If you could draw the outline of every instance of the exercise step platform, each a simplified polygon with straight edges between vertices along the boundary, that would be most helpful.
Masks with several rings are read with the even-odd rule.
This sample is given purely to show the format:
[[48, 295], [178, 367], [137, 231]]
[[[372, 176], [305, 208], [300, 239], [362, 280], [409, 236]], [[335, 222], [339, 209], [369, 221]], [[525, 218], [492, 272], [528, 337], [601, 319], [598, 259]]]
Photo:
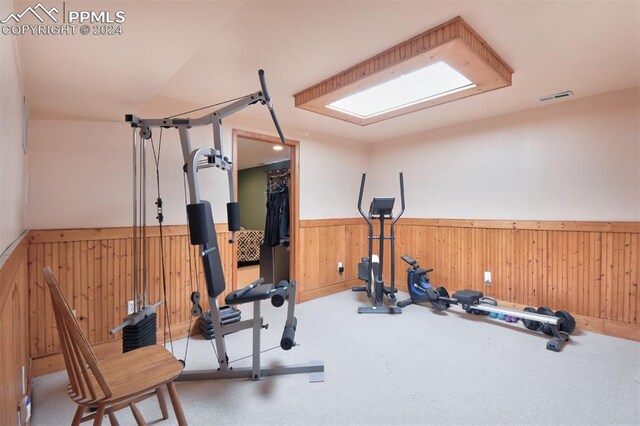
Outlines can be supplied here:
[[[222, 306], [220, 310], [221, 323], [224, 325], [239, 322], [241, 318], [241, 311], [237, 309], [230, 306]], [[203, 337], [208, 340], [212, 340], [214, 337], [214, 330], [210, 312], [204, 313], [199, 322], [200, 332]]]

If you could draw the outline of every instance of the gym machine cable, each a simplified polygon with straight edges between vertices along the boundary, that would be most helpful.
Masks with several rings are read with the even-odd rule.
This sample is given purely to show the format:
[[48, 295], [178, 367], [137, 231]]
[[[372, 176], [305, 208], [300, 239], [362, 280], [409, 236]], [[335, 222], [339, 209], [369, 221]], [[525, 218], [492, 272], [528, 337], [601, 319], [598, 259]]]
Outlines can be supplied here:
[[[199, 303], [199, 292], [194, 292], [190, 298], [193, 304], [192, 313], [203, 320], [206, 314], [212, 326], [218, 367], [212, 370], [184, 371], [176, 380], [192, 380], [249, 377], [256, 381], [270, 375], [308, 373], [311, 382], [323, 381], [324, 367], [322, 362], [310, 362], [306, 364], [265, 368], [260, 364], [260, 334], [262, 329], [267, 327], [261, 315], [261, 301], [269, 299], [274, 307], [281, 307], [286, 300], [288, 304], [286, 321], [280, 345], [282, 349], [288, 350], [295, 346], [295, 332], [298, 324], [295, 315], [296, 282], [284, 280], [277, 284], [265, 283], [260, 279], [243, 288], [228, 294], [225, 299], [227, 306], [253, 302], [253, 319], [230, 323], [226, 322], [218, 306], [217, 297], [225, 291], [225, 281], [212, 212], [211, 203], [200, 198], [198, 171], [208, 168], [216, 168], [227, 172], [229, 195], [230, 201], [227, 205], [228, 229], [231, 233], [230, 243], [235, 242], [235, 232], [240, 229], [239, 205], [235, 198], [235, 191], [232, 161], [224, 155], [222, 140], [222, 119], [251, 105], [259, 103], [267, 106], [278, 134], [283, 144], [285, 140], [267, 90], [264, 70], [259, 70], [258, 74], [261, 87], [259, 91], [236, 99], [230, 104], [200, 118], [177, 118], [143, 119], [131, 114], [126, 115], [125, 119], [133, 129], [135, 141], [136, 130], [143, 143], [151, 138], [153, 128], [167, 129], [174, 128], [178, 130], [189, 193], [189, 201], [186, 207], [191, 245], [199, 246], [210, 309], [204, 313]], [[225, 335], [249, 328], [253, 330], [252, 366], [245, 368], [230, 368], [225, 342]], [[214, 148], [192, 149], [189, 134], [191, 128], [212, 125]]]

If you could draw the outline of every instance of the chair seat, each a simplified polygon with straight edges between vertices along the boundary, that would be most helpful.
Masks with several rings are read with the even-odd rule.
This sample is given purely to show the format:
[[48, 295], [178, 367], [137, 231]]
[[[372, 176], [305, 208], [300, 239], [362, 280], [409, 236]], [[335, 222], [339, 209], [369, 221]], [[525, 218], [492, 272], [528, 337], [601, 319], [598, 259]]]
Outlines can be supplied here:
[[[178, 424], [183, 426], [187, 424], [173, 381], [182, 371], [182, 364], [162, 346], [156, 345], [144, 347], [99, 361], [82, 330], [50, 267], [44, 267], [43, 273], [50, 290], [57, 329], [69, 381], [68, 391], [70, 398], [78, 404], [76, 411], [71, 424], [77, 426], [84, 421], [93, 420], [94, 426], [100, 426], [104, 416], [108, 415], [113, 425], [118, 423], [113, 413], [129, 406], [138, 425], [146, 423], [135, 403], [156, 395], [164, 420], [169, 419], [162, 387], [166, 387], [172, 403]], [[86, 407], [95, 408], [95, 412], [86, 414]]]
[[[99, 366], [113, 394], [110, 398], [105, 399], [103, 394], [95, 400], [75, 398], [71, 391], [70, 396], [80, 405], [91, 406], [98, 400], [101, 402], [116, 403], [121, 400], [129, 398], [133, 395], [139, 395], [153, 390], [161, 384], [167, 383], [173, 380], [182, 372], [183, 366], [170, 352], [160, 345], [154, 345], [141, 348], [122, 354], [107, 358], [99, 362]], [[98, 392], [100, 387], [95, 382], [95, 387]]]

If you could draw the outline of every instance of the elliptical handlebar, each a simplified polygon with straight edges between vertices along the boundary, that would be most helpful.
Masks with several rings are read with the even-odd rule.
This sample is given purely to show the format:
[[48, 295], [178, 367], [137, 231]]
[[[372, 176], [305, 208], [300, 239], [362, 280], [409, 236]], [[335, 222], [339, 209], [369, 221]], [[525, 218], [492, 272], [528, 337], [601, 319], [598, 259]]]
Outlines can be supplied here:
[[266, 82], [265, 74], [264, 70], [260, 69], [258, 73], [259, 78], [263, 96], [264, 99], [263, 102], [268, 108], [273, 121], [279, 136], [282, 143], [285, 144], [285, 138], [281, 129], [275, 113], [267, 87]]
[[398, 219], [402, 216], [405, 210], [405, 204], [404, 187], [403, 176], [403, 172], [400, 172], [399, 175], [400, 186], [401, 202], [401, 210], [398, 215], [394, 218], [391, 224], [391, 227], [393, 227]]
[[365, 220], [366, 220], [370, 227], [372, 227], [372, 223], [369, 217], [365, 214], [361, 208], [361, 206], [364, 190], [366, 178], [366, 173], [363, 173], [361, 180], [358, 203], [358, 208], [359, 212]]

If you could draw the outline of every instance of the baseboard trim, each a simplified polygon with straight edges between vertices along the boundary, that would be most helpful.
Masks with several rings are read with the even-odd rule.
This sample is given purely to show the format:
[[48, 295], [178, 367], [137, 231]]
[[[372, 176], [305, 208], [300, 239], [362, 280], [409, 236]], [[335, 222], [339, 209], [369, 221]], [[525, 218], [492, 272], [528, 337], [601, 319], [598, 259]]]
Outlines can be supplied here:
[[358, 285], [359, 281], [358, 279], [349, 279], [351, 280], [342, 281], [335, 283], [319, 288], [313, 289], [303, 292], [298, 295], [298, 302], [305, 302], [340, 292], [349, 289], [354, 286]]

